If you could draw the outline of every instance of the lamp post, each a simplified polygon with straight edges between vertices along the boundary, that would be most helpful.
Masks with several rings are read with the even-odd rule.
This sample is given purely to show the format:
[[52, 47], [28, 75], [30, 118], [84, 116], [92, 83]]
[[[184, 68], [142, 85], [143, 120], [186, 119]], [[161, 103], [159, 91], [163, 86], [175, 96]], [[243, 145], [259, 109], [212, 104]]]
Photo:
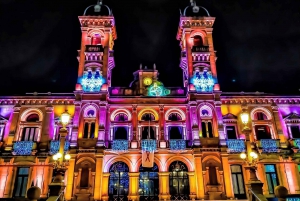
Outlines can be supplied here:
[[250, 175], [249, 180], [252, 181], [258, 181], [258, 179], [256, 173], [256, 168], [257, 170], [256, 166], [258, 157], [258, 154], [255, 152], [251, 151], [249, 154], [249, 155], [245, 153], [244, 152], [240, 154], [240, 158], [241, 158], [246, 162], [247, 166], [244, 168], [247, 170], [249, 170]]
[[60, 172], [64, 169], [64, 170], [62, 173], [66, 170], [66, 162], [64, 162], [64, 158], [67, 161], [72, 157], [68, 154], [65, 155], [64, 152], [65, 140], [67, 133], [68, 135], [68, 131], [66, 128], [70, 120], [70, 115], [66, 110], [65, 112], [61, 114], [60, 120], [63, 127], [61, 128], [59, 132], [60, 136], [60, 141], [59, 152], [53, 156], [54, 162], [54, 169], [57, 169], [59, 173]]
[[65, 188], [64, 181], [63, 183], [63, 178], [64, 174], [67, 169], [68, 161], [71, 157], [69, 154], [64, 155], [64, 151], [65, 139], [68, 132], [66, 128], [66, 127], [70, 120], [70, 114], [66, 111], [61, 115], [60, 120], [61, 122], [63, 127], [61, 128], [59, 132], [60, 136], [60, 141], [59, 152], [53, 156], [54, 162], [53, 164], [56, 171], [56, 175], [54, 179], [50, 185], [49, 183], [49, 199], [57, 200], [59, 201], [63, 201], [64, 199], [63, 192]]

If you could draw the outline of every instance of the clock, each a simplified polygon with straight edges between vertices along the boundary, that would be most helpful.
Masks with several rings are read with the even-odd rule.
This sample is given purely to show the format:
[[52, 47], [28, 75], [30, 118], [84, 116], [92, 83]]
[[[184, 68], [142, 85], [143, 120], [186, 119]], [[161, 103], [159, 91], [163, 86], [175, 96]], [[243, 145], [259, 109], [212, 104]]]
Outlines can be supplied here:
[[152, 78], [148, 77], [144, 78], [143, 81], [144, 85], [148, 86], [152, 84]]

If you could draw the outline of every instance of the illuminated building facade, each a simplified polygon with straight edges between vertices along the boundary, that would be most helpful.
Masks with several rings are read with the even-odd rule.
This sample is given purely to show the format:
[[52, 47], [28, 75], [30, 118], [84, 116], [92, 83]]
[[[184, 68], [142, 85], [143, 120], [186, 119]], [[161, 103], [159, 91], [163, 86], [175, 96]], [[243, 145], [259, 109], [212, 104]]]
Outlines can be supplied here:
[[[183, 87], [179, 88], [165, 87], [162, 81], [158, 80], [158, 71], [154, 65], [152, 69], [145, 69], [142, 65], [134, 74], [134, 79], [129, 87], [121, 87], [111, 86], [112, 70], [115, 66], [113, 50], [114, 42], [117, 38], [115, 20], [108, 7], [108, 15], [79, 16], [82, 33], [81, 44], [78, 57], [79, 64], [76, 90], [72, 96], [57, 94], [36, 94], [25, 96], [0, 97], [0, 198], [24, 197], [27, 189], [34, 185], [41, 188], [43, 197], [47, 197], [49, 186], [53, 177], [52, 155], [59, 151], [60, 126], [59, 116], [66, 110], [71, 114], [71, 121], [67, 126], [68, 131], [64, 148], [71, 156], [64, 179], [66, 200], [141, 200], [228, 199], [234, 198], [247, 199], [247, 183], [249, 176], [244, 168], [246, 165], [239, 155], [247, 150], [245, 141], [249, 135], [250, 148], [259, 154], [257, 165], [257, 176], [263, 183], [263, 194], [271, 198], [274, 194], [274, 187], [280, 184], [288, 188], [290, 194], [300, 193], [299, 161], [300, 133], [300, 96], [277, 96], [260, 93], [222, 93], [217, 80], [216, 59], [212, 36], [214, 20], [204, 8], [205, 16], [189, 17], [185, 11], [181, 14], [177, 36], [181, 49], [180, 66], [183, 72]], [[152, 168], [142, 167], [142, 148], [154, 150], [154, 163]], [[241, 119], [241, 113], [249, 113], [249, 122], [243, 123]], [[246, 125], [250, 129], [245, 131]]]

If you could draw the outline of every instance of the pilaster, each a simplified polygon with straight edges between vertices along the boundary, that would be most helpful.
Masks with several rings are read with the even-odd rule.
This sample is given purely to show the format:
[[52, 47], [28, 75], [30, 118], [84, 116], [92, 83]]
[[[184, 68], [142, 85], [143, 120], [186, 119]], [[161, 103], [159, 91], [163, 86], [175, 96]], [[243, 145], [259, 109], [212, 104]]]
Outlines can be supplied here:
[[158, 173], [159, 177], [159, 199], [162, 200], [170, 200], [170, 195], [171, 197], [169, 190], [169, 177], [170, 173], [168, 172], [160, 172]]
[[101, 186], [103, 185], [101, 185], [103, 181], [102, 176], [103, 159], [103, 156], [98, 156], [96, 159], [96, 168], [95, 181], [94, 198], [96, 200], [101, 200]]
[[[6, 152], [7, 151], [11, 151], [12, 149], [14, 139], [16, 138], [18, 134], [17, 131], [19, 119], [20, 111], [21, 107], [20, 105], [16, 105], [14, 108], [13, 114], [12, 112], [9, 119], [9, 123], [8, 121], [10, 128], [9, 126], [9, 131], [5, 147]], [[5, 137], [6, 139], [6, 136]]]
[[197, 199], [204, 199], [204, 187], [202, 164], [202, 157], [200, 156], [195, 156], [195, 169], [197, 190], [196, 195], [197, 195]]
[[102, 193], [101, 195], [102, 201], [107, 201], [109, 200], [108, 189], [108, 185], [110, 173], [103, 173], [102, 181], [102, 185], [101, 190], [102, 188]]
[[235, 198], [234, 197], [232, 186], [232, 181], [231, 177], [230, 164], [228, 162], [228, 154], [222, 154], [222, 160], [223, 170], [224, 178], [225, 188], [227, 199]]
[[190, 194], [190, 198], [191, 200], [195, 200], [197, 198], [196, 187], [196, 183], [195, 172], [189, 172], [187, 173], [189, 177]]
[[74, 174], [75, 162], [75, 158], [71, 158], [69, 161], [69, 165], [67, 171], [67, 182], [65, 195], [65, 199], [67, 200], [71, 200], [72, 198], [72, 192], [73, 184]]
[[139, 187], [139, 177], [140, 173], [138, 172], [130, 172], [128, 173], [129, 177], [129, 190], [128, 199], [134, 201], [138, 201], [139, 199], [139, 191], [138, 193]]

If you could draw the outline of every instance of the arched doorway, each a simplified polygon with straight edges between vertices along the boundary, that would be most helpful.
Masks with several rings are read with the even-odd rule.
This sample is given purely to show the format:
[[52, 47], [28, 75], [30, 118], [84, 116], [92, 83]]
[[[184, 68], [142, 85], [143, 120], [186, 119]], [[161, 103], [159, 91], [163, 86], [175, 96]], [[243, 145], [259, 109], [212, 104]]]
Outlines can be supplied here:
[[110, 168], [109, 173], [110, 171], [109, 184], [109, 200], [112, 201], [127, 201], [127, 199], [129, 188], [129, 174], [128, 176], [129, 169], [127, 165], [123, 162], [115, 162]]
[[140, 174], [139, 179], [139, 189], [140, 201], [146, 201], [158, 200], [159, 188], [159, 179], [158, 174], [159, 170], [157, 165], [154, 162], [154, 166], [151, 168], [145, 168], [141, 165], [139, 169]]
[[178, 161], [174, 161], [169, 167], [169, 173], [170, 171], [169, 180], [169, 186], [171, 198], [171, 200], [189, 200], [190, 189], [189, 185], [189, 181], [188, 174], [187, 175], [188, 170], [187, 166], [182, 162]]

